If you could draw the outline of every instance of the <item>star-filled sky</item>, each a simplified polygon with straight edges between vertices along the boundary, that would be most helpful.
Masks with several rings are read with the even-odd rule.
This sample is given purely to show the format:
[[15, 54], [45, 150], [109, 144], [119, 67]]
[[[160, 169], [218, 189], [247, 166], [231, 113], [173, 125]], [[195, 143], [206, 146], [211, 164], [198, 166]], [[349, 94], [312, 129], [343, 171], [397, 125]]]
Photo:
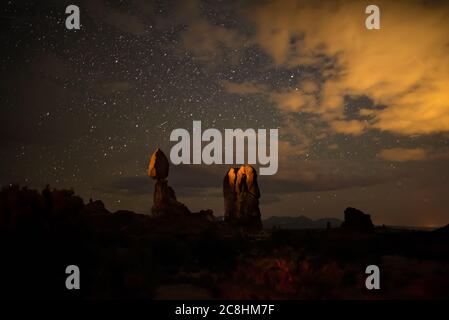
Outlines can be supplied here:
[[[356, 207], [370, 214], [376, 224], [437, 226], [449, 223], [449, 4], [444, 1], [373, 1], [381, 9], [381, 30], [366, 30], [365, 25], [367, 1], [105, 1], [25, 1], [3, 1], [1, 6], [0, 97], [0, 184], [15, 183], [41, 189], [47, 184], [57, 188], [71, 188], [85, 199], [102, 199], [109, 210], [128, 209], [143, 213], [151, 212], [153, 182], [146, 174], [150, 154], [159, 146], [167, 155], [174, 143], [169, 141], [171, 130], [178, 128], [192, 129], [192, 120], [201, 120], [203, 128], [279, 128], [279, 172], [273, 176], [259, 176], [262, 217], [276, 216], [341, 217], [346, 206]], [[221, 187], [226, 165], [182, 165], [171, 167], [169, 181], [180, 200], [193, 210], [212, 208], [218, 217], [224, 212]], [[65, 29], [65, 8], [70, 4], [78, 4], [81, 14], [81, 30]]]

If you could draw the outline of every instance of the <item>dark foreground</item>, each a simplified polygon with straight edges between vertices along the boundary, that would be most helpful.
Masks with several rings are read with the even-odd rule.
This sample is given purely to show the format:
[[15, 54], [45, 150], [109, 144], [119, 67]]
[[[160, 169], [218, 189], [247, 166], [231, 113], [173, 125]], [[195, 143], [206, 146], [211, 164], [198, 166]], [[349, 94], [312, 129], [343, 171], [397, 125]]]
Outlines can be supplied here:
[[[99, 201], [84, 204], [82, 199], [65, 190], [58, 191], [45, 189], [42, 193], [12, 186], [3, 189], [0, 195], [0, 296], [11, 298], [67, 298], [98, 299], [121, 298], [178, 299], [432, 299], [449, 299], [449, 231], [447, 227], [432, 232], [396, 230], [378, 227], [374, 233], [362, 234], [345, 232], [339, 229], [307, 230], [267, 230], [255, 233], [246, 233], [201, 215], [170, 216], [154, 218], [126, 211], [108, 212]], [[373, 264], [379, 266], [381, 273], [381, 290], [367, 290], [365, 286], [365, 267]], [[67, 290], [65, 286], [67, 265], [78, 265], [81, 275], [81, 290]]]

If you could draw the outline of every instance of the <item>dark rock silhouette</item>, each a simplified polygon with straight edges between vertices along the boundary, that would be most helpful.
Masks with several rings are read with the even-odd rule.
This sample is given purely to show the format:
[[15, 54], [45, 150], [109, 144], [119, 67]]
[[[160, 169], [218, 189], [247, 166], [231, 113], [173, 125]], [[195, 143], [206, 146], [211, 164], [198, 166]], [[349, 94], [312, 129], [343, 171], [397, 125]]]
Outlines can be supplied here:
[[355, 208], [349, 207], [345, 209], [344, 214], [345, 219], [341, 226], [341, 229], [348, 231], [364, 233], [370, 233], [374, 231], [374, 226], [372, 222], [369, 214], [366, 214]]
[[[84, 201], [72, 191], [46, 188], [41, 192], [11, 185], [0, 190], [0, 299], [22, 298], [83, 299], [157, 299], [193, 298], [215, 299], [367, 299], [366, 291], [360, 290], [361, 283], [354, 275], [369, 261], [379, 261], [388, 271], [388, 285], [378, 293], [378, 299], [439, 299], [446, 297], [449, 290], [447, 267], [449, 262], [448, 227], [432, 231], [390, 229], [360, 237], [348, 236], [343, 230], [288, 230], [276, 229], [266, 232], [264, 237], [242, 235], [238, 229], [227, 223], [213, 222], [203, 218], [212, 212], [205, 211], [188, 215], [152, 217], [124, 210], [109, 212], [101, 201]], [[64, 284], [67, 276], [64, 271], [68, 264], [80, 265], [82, 276], [82, 290], [67, 290]]]
[[446, 242], [449, 243], [448, 241], [449, 239], [449, 224], [445, 226], [437, 229], [433, 231], [433, 234], [441, 239]]
[[343, 221], [335, 218], [322, 218], [315, 220], [313, 220], [305, 216], [299, 216], [295, 217], [291, 216], [273, 216], [263, 220], [263, 224], [265, 228], [270, 228], [277, 227], [283, 229], [322, 229], [330, 227], [331, 228], [339, 228]]
[[224, 220], [230, 223], [244, 227], [257, 230], [262, 228], [261, 215], [259, 205], [260, 192], [257, 181], [257, 174], [255, 170], [252, 166], [242, 166], [239, 168], [231, 168], [224, 177], [223, 184], [224, 207], [225, 209]]
[[449, 234], [449, 224], [445, 226], [437, 229], [433, 232], [437, 233], [445, 233]]
[[156, 180], [153, 197], [152, 215], [155, 217], [185, 217], [191, 220], [194, 219], [199, 219], [203, 220], [214, 221], [213, 211], [209, 209], [192, 213], [187, 206], [177, 200], [175, 192], [168, 184], [169, 162], [163, 151], [158, 148], [153, 154], [150, 159], [148, 172], [148, 176]]
[[[125, 210], [109, 212], [102, 201], [89, 199], [87, 204], [71, 190], [60, 190], [52, 189], [48, 186], [41, 192], [10, 184], [0, 190], [0, 251], [2, 255], [0, 266], [0, 298], [39, 298], [66, 299], [88, 298], [93, 296], [104, 297], [148, 297], [155, 289], [154, 285], [161, 281], [168, 282], [167, 272], [176, 273], [179, 265], [191, 265], [197, 261], [199, 256], [206, 257], [210, 255], [210, 246], [216, 246], [219, 240], [212, 242], [218, 226], [208, 218], [213, 217], [211, 210], [206, 210], [186, 216], [177, 216], [176, 220], [170, 216], [152, 217]], [[69, 291], [64, 284], [66, 279], [65, 268], [71, 264], [77, 264], [83, 271], [83, 278], [87, 280], [83, 290]], [[136, 279], [144, 279], [140, 282], [124, 282], [123, 279]], [[28, 272], [30, 264], [38, 275]], [[219, 261], [218, 254], [214, 261]]]
[[150, 159], [148, 174], [151, 178], [157, 180], [155, 185], [153, 199], [152, 213], [154, 216], [167, 215], [191, 214], [190, 210], [182, 203], [178, 202], [174, 191], [168, 184], [167, 178], [169, 171], [169, 163], [167, 158], [163, 152], [158, 148], [153, 154]]
[[94, 215], [106, 215], [110, 213], [105, 207], [104, 203], [100, 200], [96, 200], [94, 201], [91, 199], [89, 199], [89, 202], [85, 207], [88, 212]]
[[190, 210], [182, 203], [177, 200], [174, 190], [169, 186], [167, 180], [157, 180], [155, 186], [153, 199], [152, 214], [155, 216], [159, 216], [165, 214], [175, 215], [184, 214], [191, 214]]

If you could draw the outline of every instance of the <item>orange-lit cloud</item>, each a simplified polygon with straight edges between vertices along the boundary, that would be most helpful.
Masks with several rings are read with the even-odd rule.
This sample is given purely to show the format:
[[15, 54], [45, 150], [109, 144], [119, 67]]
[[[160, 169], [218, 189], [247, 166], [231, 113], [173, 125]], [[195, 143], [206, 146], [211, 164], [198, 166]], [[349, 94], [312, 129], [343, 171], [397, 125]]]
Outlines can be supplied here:
[[384, 160], [398, 162], [413, 161], [422, 160], [426, 159], [428, 155], [427, 151], [421, 148], [408, 149], [404, 148], [393, 148], [389, 149], [383, 149], [376, 155], [380, 158]]
[[317, 102], [315, 95], [311, 94], [307, 94], [296, 90], [283, 90], [285, 91], [273, 92], [270, 96], [270, 100], [276, 104], [281, 110], [289, 112], [301, 112], [314, 113], [316, 108]]
[[344, 121], [337, 120], [332, 122], [331, 123], [331, 128], [337, 133], [339, 133], [351, 135], [358, 135], [362, 134], [366, 126], [366, 122], [364, 122], [356, 120], [352, 120]]
[[[283, 111], [303, 111], [317, 113], [330, 123], [330, 127], [338, 131], [347, 130], [343, 123], [334, 121], [344, 121], [343, 101], [344, 95], [367, 95], [377, 104], [386, 105], [384, 109], [371, 111], [370, 128], [406, 135], [415, 134], [428, 134], [449, 131], [449, 6], [436, 3], [431, 5], [420, 1], [376, 2], [381, 10], [381, 30], [367, 30], [364, 25], [366, 2], [329, 2], [295, 1], [291, 0], [272, 2], [256, 6], [247, 16], [258, 27], [253, 40], [271, 56], [275, 65], [293, 67], [306, 63], [320, 66], [326, 78], [319, 93], [319, 101], [315, 101], [306, 95], [300, 98], [289, 91], [277, 93], [274, 100]], [[362, 125], [351, 122], [347, 129], [349, 133], [362, 131]], [[330, 66], [323, 63], [322, 56], [335, 57], [335, 64]]]

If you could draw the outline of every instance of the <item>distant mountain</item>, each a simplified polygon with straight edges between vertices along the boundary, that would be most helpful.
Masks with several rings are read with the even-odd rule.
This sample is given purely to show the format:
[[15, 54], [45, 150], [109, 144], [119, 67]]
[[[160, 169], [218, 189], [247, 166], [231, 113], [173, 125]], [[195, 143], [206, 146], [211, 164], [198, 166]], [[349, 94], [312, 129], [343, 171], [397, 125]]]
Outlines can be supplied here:
[[436, 234], [442, 235], [449, 236], [449, 224], [445, 226], [437, 229], [435, 230], [434, 231], [435, 235]]
[[307, 217], [303, 216], [294, 217], [288, 216], [283, 216], [279, 217], [273, 216], [264, 220], [263, 221], [263, 227], [269, 229], [275, 227], [279, 227], [282, 229], [315, 229], [326, 228], [328, 222], [332, 228], [339, 227], [343, 221], [336, 218], [324, 218], [313, 220]]

